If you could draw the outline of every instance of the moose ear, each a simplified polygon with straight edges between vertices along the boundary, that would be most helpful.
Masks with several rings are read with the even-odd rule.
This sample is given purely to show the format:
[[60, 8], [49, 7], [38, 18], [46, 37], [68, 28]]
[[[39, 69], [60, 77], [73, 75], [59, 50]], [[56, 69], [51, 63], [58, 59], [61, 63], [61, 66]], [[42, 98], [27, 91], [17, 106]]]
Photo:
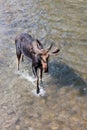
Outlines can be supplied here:
[[49, 55], [54, 55], [59, 54], [57, 53], [61, 50], [57, 48], [56, 48], [51, 52], [49, 52]]

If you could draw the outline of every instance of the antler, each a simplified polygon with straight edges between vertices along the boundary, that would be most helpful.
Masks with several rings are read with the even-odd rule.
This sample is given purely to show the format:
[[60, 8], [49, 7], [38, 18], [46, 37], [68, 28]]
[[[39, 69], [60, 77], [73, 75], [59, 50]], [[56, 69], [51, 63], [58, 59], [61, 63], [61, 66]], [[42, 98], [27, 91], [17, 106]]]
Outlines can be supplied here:
[[61, 50], [55, 47], [53, 51], [49, 52], [49, 55], [55, 55]]
[[37, 54], [42, 54], [44, 50], [45, 49], [40, 49], [40, 47], [38, 47], [38, 45], [37, 40], [33, 42], [35, 42], [36, 43], [32, 45], [35, 45], [33, 47], [33, 51]]
[[51, 49], [53, 45], [53, 43], [50, 43], [52, 44], [48, 47], [47, 48], [48, 53]]

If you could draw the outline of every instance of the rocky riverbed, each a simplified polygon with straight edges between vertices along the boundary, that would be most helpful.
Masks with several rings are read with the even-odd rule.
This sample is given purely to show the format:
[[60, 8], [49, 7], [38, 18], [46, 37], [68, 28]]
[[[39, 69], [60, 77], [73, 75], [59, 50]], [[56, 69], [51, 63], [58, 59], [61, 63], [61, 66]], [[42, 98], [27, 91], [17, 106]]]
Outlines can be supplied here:
[[[20, 0], [22, 1], [17, 0], [11, 1], [12, 0], [2, 1], [0, 0], [0, 130], [87, 130], [87, 40], [86, 36], [87, 32], [86, 26], [87, 28], [87, 2], [84, 0], [67, 0], [63, 1], [57, 0], [52, 1], [52, 0], [47, 1], [45, 0]], [[17, 63], [15, 51], [15, 46], [14, 42], [15, 36], [21, 32], [25, 32], [29, 33], [40, 40], [44, 45], [45, 47], [50, 44], [54, 42], [55, 46], [59, 47], [61, 51], [60, 51], [59, 55], [54, 57], [50, 57], [49, 64], [49, 73], [43, 75], [43, 80], [44, 88], [41, 88], [40, 96], [36, 94], [36, 82], [33, 76], [31, 69], [31, 62], [26, 59], [20, 66], [20, 71], [17, 71]]]

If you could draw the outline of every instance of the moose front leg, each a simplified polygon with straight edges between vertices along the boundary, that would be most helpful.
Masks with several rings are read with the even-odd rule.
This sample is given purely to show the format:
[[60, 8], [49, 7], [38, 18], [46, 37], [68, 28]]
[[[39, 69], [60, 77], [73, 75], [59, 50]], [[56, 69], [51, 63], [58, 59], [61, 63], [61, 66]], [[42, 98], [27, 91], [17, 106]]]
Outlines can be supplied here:
[[42, 77], [43, 72], [42, 74], [43, 70], [41, 66], [39, 70], [39, 78], [40, 82], [39, 80], [41, 86], [43, 86]]
[[37, 82], [37, 95], [40, 91], [39, 84], [39, 79], [37, 71], [37, 68], [33, 66], [32, 65], [32, 70], [34, 75], [35, 75]]
[[37, 75], [37, 95], [40, 91], [39, 84], [39, 77]]

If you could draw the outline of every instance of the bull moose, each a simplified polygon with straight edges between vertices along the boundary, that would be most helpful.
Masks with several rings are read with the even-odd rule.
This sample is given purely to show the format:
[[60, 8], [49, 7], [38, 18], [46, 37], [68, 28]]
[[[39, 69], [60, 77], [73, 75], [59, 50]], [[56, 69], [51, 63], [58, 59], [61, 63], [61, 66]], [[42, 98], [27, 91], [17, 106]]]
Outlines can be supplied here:
[[[31, 59], [32, 63], [32, 69], [33, 73], [35, 76], [37, 80], [37, 95], [40, 91], [39, 85], [41, 81], [42, 83], [42, 76], [43, 72], [48, 72], [48, 59], [50, 55], [54, 55], [58, 53], [60, 50], [57, 48], [56, 48], [52, 51], [50, 51], [53, 45], [52, 43], [48, 48], [44, 49], [43, 46], [39, 40], [35, 39], [30, 35], [27, 33], [23, 33], [19, 35], [15, 38], [16, 52], [18, 63], [18, 71], [19, 69], [20, 60], [21, 58], [23, 62], [24, 58], [24, 56], [25, 56]], [[39, 74], [38, 72], [39, 69]]]

